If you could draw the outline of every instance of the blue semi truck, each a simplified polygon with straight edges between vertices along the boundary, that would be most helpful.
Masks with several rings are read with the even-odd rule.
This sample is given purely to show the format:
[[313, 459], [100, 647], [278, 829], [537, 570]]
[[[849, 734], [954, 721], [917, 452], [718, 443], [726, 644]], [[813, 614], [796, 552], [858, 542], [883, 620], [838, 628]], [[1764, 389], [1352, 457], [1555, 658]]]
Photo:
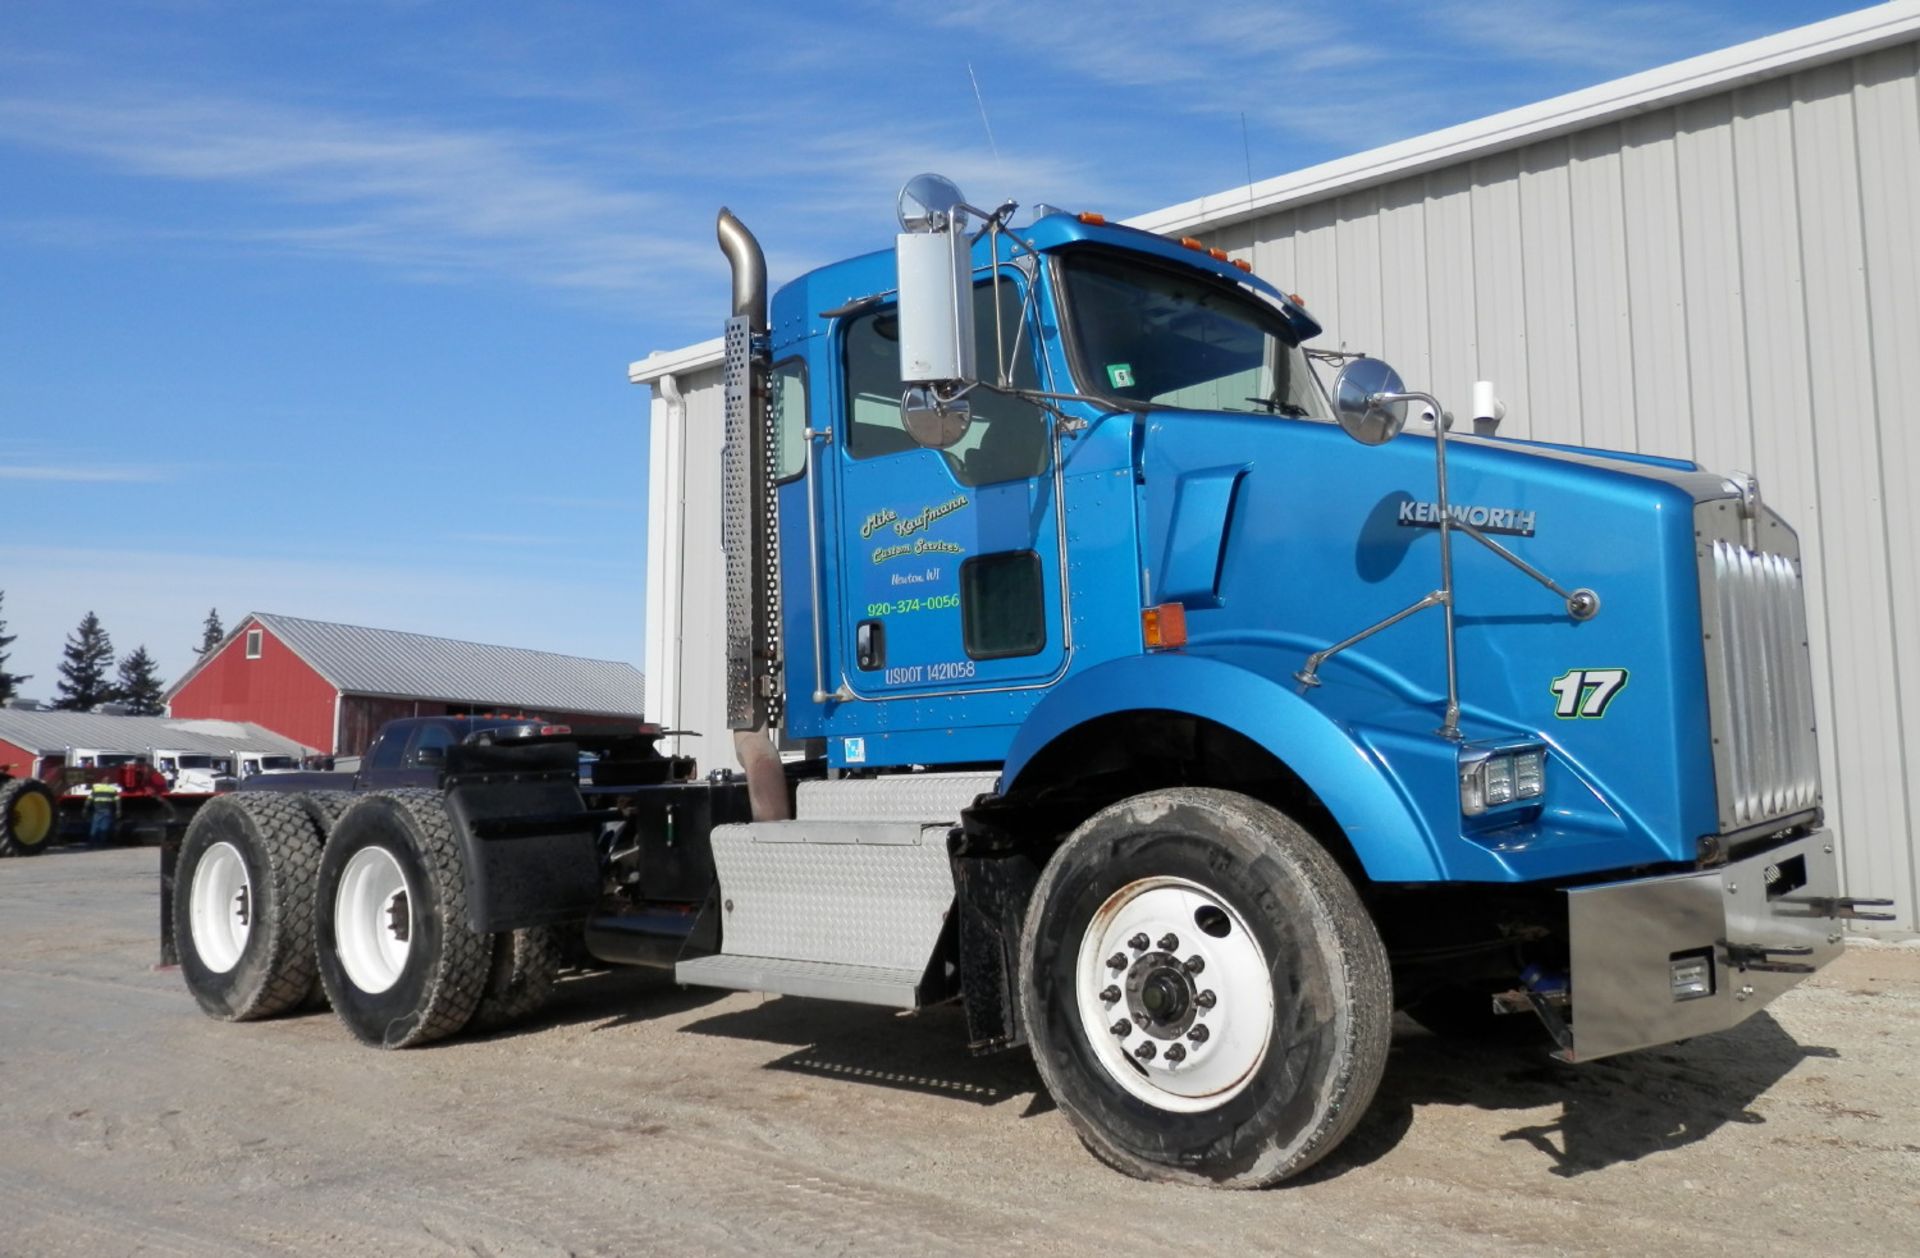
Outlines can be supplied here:
[[215, 1017], [263, 1018], [321, 995], [365, 1042], [399, 1048], [527, 1013], [566, 954], [667, 968], [683, 983], [918, 1009], [957, 1000], [975, 1052], [1029, 1048], [1047, 1089], [1098, 1158], [1142, 1177], [1251, 1188], [1293, 1176], [1335, 1147], [1365, 1111], [1383, 1072], [1396, 1008], [1441, 1034], [1535, 1038], [1566, 1061], [1585, 1061], [1732, 1027], [1839, 953], [1845, 922], [1875, 905], [1843, 895], [1823, 818], [1797, 539], [1752, 483], [1675, 460], [1472, 435], [1408, 419], [1409, 405], [1445, 412], [1375, 359], [1308, 353], [1319, 327], [1302, 303], [1221, 252], [1046, 208], [1016, 228], [1016, 207], [973, 208], [948, 181], [924, 175], [903, 188], [895, 248], [819, 268], [767, 298], [763, 254], [747, 228], [723, 209], [717, 234], [733, 269], [723, 489], [728, 713], [742, 772], [696, 778], [645, 730], [599, 740], [584, 785], [576, 742], [542, 735], [449, 747], [439, 787], [373, 792], [338, 810], [303, 807], [298, 793], [234, 795], [205, 808], [180, 849], [173, 929], [190, 989]]

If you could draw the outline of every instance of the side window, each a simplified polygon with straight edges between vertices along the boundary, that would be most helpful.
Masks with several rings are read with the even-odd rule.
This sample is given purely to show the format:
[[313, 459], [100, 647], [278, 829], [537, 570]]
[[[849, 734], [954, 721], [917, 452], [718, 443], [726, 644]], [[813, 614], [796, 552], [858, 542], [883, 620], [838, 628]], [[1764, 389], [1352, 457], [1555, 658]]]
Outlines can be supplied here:
[[422, 726], [417, 730], [406, 758], [408, 766], [442, 765], [446, 760], [446, 749], [454, 744], [456, 740], [452, 731], [441, 725], [429, 724]]
[[796, 357], [777, 364], [772, 371], [771, 386], [775, 428], [775, 465], [771, 470], [771, 478], [777, 482], [802, 473], [805, 465], [805, 430], [807, 426], [807, 386], [804, 362]]
[[404, 731], [389, 730], [379, 736], [366, 757], [365, 767], [372, 770], [384, 770], [397, 769], [400, 765], [405, 745]]
[[[904, 429], [899, 412], [900, 389], [896, 314], [887, 308], [854, 318], [847, 329], [844, 352], [848, 399], [848, 451], [857, 460], [918, 449]], [[1034, 404], [979, 388], [969, 395], [974, 420], [962, 441], [942, 453], [960, 484], [981, 485], [1036, 476], [1047, 470], [1050, 454], [1044, 413]], [[997, 373], [996, 323], [991, 282], [975, 285], [976, 360], [983, 375]], [[1020, 285], [1002, 279], [997, 326], [1011, 355], [1021, 323], [1022, 301]], [[1012, 379], [1018, 387], [1038, 389], [1030, 327], [1020, 341]]]
[[1045, 646], [1046, 636], [1042, 570], [1039, 555], [1029, 550], [978, 556], [961, 564], [960, 591], [964, 649], [972, 659], [1004, 658], [1037, 654]]

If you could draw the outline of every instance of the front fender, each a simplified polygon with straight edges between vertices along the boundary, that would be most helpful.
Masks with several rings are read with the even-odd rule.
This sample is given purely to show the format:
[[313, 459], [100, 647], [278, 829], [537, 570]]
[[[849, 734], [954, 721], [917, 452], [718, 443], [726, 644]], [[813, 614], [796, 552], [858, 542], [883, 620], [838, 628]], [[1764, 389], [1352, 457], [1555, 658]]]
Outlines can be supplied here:
[[1234, 730], [1270, 751], [1312, 789], [1338, 822], [1372, 880], [1388, 882], [1424, 882], [1445, 878], [1439, 847], [1426, 822], [1399, 793], [1384, 763], [1345, 726], [1267, 675], [1218, 658], [1180, 653], [1128, 656], [1098, 665], [1059, 684], [1030, 714], [1012, 744], [1003, 771], [1003, 791], [1019, 788], [1022, 772], [1043, 749], [1069, 731], [1099, 717], [1139, 710], [1168, 711], [1206, 720]]

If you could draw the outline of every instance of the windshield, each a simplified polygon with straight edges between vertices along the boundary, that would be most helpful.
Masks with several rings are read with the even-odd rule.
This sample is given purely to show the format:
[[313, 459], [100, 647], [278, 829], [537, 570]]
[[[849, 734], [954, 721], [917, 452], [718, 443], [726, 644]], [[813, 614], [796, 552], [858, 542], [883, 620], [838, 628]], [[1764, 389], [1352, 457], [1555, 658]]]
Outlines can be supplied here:
[[1085, 393], [1165, 407], [1331, 419], [1324, 398], [1282, 313], [1228, 283], [1197, 272], [1117, 253], [1081, 249], [1063, 255], [1064, 284]]
[[178, 757], [177, 766], [182, 769], [192, 769], [196, 770], [209, 769], [213, 767], [212, 757], [204, 754], [184, 754]]
[[293, 757], [285, 755], [267, 755], [260, 758], [260, 764], [263, 770], [271, 771], [282, 770], [290, 770], [298, 767]]

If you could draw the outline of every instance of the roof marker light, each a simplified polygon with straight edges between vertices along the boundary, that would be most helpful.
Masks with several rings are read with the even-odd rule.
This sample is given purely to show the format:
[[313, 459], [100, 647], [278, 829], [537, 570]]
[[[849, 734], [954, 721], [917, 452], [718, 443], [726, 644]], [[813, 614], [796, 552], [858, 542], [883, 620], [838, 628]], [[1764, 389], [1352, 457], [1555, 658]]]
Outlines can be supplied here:
[[1231, 265], [1247, 273], [1252, 273], [1253, 268], [1251, 263], [1243, 259], [1231, 259]]
[[1215, 247], [1207, 250], [1208, 255], [1216, 261], [1227, 262], [1231, 260], [1229, 254], [1223, 249]]
[[1105, 225], [1107, 221], [1104, 215], [1100, 213], [1088, 211], [1079, 213], [1076, 217], [1081, 223], [1091, 225]]
[[1191, 250], [1200, 251], [1206, 250], [1202, 241], [1192, 237], [1181, 237], [1178, 242], [1183, 247]]

